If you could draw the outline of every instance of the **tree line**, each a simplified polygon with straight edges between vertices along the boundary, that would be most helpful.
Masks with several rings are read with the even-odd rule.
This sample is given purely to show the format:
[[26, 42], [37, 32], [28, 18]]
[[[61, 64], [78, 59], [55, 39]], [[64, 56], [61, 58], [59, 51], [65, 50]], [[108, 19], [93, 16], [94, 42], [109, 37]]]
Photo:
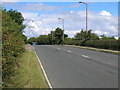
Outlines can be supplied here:
[[52, 31], [47, 35], [41, 35], [38, 37], [32, 37], [28, 39], [28, 43], [32, 45], [32, 44], [43, 45], [54, 45], [52, 44], [57, 45], [63, 44], [68, 45], [73, 45], [86, 46], [98, 48], [105, 49], [119, 50], [120, 48], [120, 42], [119, 44], [120, 38], [117, 40], [112, 36], [111, 37], [109, 36], [105, 36], [104, 34], [99, 37], [97, 34], [93, 33], [92, 34], [92, 30], [88, 30], [87, 32], [84, 30], [83, 29], [79, 32], [75, 34], [73, 38], [68, 37], [68, 35], [66, 34], [64, 34], [64, 42], [63, 39], [63, 31], [62, 29], [58, 27], [59, 28], [57, 28], [53, 31]]
[[[39, 35], [41, 36], [34, 38], [36, 37], [32, 37], [28, 39], [28, 43], [30, 44], [34, 44], [32, 43], [35, 42], [39, 45], [47, 45], [58, 44], [62, 44], [63, 42], [63, 30], [62, 29], [58, 27], [58, 28], [55, 29], [55, 31], [51, 31], [48, 35]], [[65, 40], [68, 36], [67, 34], [64, 34], [64, 35]]]

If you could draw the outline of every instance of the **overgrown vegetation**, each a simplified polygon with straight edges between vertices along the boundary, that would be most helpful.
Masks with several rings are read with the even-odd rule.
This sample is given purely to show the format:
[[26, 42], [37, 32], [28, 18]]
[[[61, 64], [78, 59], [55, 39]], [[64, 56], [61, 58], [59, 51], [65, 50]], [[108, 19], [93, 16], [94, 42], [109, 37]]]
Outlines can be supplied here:
[[18, 66], [18, 61], [17, 59], [21, 54], [22, 53], [25, 51], [24, 46], [24, 42], [27, 38], [22, 34], [23, 30], [26, 27], [22, 24], [24, 20], [24, 17], [23, 19], [22, 14], [20, 12], [13, 10], [12, 9], [8, 11], [4, 9], [5, 10], [0, 10], [2, 13], [2, 69], [3, 87], [7, 87], [9, 83], [10, 76], [12, 76], [14, 71], [13, 69], [14, 67], [18, 67], [19, 65]]

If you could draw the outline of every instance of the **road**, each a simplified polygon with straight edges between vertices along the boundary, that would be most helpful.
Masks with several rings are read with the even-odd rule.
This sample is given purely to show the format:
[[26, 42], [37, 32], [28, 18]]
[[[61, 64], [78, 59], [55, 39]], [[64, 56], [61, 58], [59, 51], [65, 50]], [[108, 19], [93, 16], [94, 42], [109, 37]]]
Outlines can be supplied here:
[[117, 55], [100, 52], [89, 50], [82, 49], [78, 48], [64, 46], [50, 45], [34, 45], [34, 47], [39, 58], [44, 68], [50, 82], [53, 88], [118, 88], [118, 57]]

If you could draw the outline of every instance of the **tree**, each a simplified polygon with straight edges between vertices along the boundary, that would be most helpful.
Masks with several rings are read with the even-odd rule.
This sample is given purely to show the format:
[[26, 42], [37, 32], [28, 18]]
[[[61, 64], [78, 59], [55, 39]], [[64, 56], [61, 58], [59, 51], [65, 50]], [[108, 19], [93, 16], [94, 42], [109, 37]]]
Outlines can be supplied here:
[[22, 25], [24, 20], [23, 16], [22, 16], [21, 12], [18, 12], [17, 10], [9, 9], [11, 10], [7, 11], [7, 14], [14, 20], [16, 20], [14, 21], [20, 25]]
[[[58, 27], [58, 29], [57, 27], [54, 33], [55, 40], [56, 44], [60, 44], [63, 43], [63, 30], [62, 29]], [[66, 34], [64, 34], [64, 39], [67, 37], [69, 36]]]
[[34, 43], [32, 42], [37, 42], [36, 38], [34, 37], [32, 37], [28, 39], [28, 43], [32, 45]]
[[49, 45], [50, 43], [51, 45], [56, 43], [55, 38], [55, 31], [51, 31], [50, 34], [48, 34]]
[[86, 31], [85, 33], [85, 30], [84, 32], [82, 28], [81, 32], [75, 34], [77, 35], [73, 36], [76, 38], [74, 39], [80, 40], [84, 40], [85, 38]]
[[90, 40], [99, 40], [100, 39], [95, 33], [91, 33], [90, 36], [91, 36]]
[[25, 44], [27, 44], [27, 37], [24, 35], [22, 35], [23, 41], [24, 39]]
[[55, 39], [57, 44], [61, 44], [63, 40], [63, 30], [62, 29], [58, 27], [57, 29], [56, 27], [55, 34]]
[[45, 45], [49, 44], [48, 35], [40, 35], [37, 39], [38, 44], [41, 45]]
[[81, 32], [75, 34], [77, 35], [73, 36], [76, 38], [74, 39], [81, 40], [99, 40], [99, 38], [96, 34], [92, 33], [91, 34], [92, 30], [88, 30], [86, 34], [86, 30], [85, 32], [82, 28]]
[[25, 27], [25, 25], [23, 25], [24, 18], [23, 17], [20, 11], [19, 13], [17, 10], [10, 9], [9, 11], [4, 10], [12, 19], [13, 20], [19, 25], [21, 26], [21, 29], [17, 32], [22, 34], [23, 30]]
[[108, 37], [103, 34], [102, 36], [101, 34], [101, 40], [114, 40], [116, 39], [112, 36], [110, 37], [109, 35]]

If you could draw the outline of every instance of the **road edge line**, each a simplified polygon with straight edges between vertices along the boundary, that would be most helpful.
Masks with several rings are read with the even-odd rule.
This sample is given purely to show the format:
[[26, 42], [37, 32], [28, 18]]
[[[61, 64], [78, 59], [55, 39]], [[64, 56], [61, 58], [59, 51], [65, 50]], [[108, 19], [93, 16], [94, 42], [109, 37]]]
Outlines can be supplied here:
[[51, 86], [53, 85], [51, 85], [47, 75], [43, 66], [36, 52], [34, 47], [33, 46], [35, 54], [41, 67], [45, 78], [47, 82], [50, 89], [54, 88]]

